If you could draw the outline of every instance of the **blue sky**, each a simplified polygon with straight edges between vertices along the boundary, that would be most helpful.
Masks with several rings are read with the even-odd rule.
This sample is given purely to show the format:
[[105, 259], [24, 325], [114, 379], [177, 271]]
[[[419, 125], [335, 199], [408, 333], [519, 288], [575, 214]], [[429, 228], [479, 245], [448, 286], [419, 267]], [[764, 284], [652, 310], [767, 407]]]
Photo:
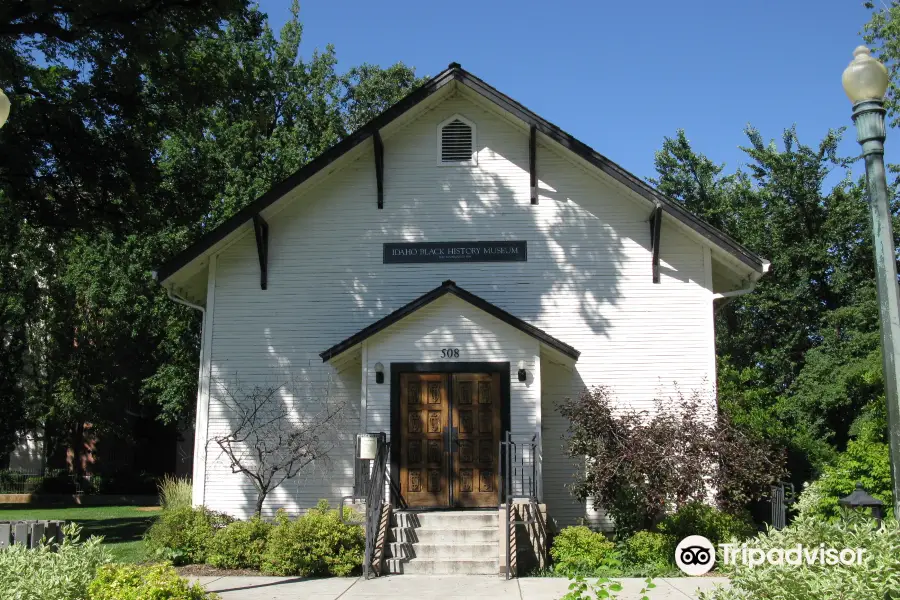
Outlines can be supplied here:
[[[796, 124], [802, 142], [817, 143], [830, 127], [849, 126], [842, 147], [845, 154], [858, 154], [850, 117], [850, 106], [839, 79], [861, 39], [859, 32], [870, 16], [860, 0], [747, 0], [743, 1], [645, 0], [640, 2], [490, 1], [459, 0], [455, 2], [401, 1], [311, 0], [301, 3], [301, 18], [304, 24], [303, 55], [333, 42], [342, 70], [365, 61], [386, 66], [399, 61], [415, 67], [420, 75], [435, 75], [452, 60], [641, 177], [654, 176], [653, 156], [665, 137], [683, 127], [695, 147], [731, 170], [746, 159], [738, 146], [747, 144], [742, 128], [750, 122], [768, 139], [780, 139], [782, 129]], [[261, 6], [277, 29], [289, 16], [290, 0], [261, 0]], [[900, 163], [900, 136], [889, 131], [887, 161]]]

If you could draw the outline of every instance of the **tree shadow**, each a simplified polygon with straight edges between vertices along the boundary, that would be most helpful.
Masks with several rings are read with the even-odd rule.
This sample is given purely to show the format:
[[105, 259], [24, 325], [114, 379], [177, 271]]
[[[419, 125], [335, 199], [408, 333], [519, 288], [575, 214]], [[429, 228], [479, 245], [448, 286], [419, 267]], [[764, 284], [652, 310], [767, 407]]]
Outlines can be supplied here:
[[[318, 496], [336, 502], [352, 492], [355, 433], [390, 430], [389, 384], [375, 384], [374, 363], [410, 362], [410, 356], [373, 356], [360, 349], [347, 353], [339, 366], [323, 364], [318, 354], [448, 280], [583, 352], [580, 360], [543, 379], [534, 415], [519, 422], [558, 441], [562, 425], [552, 421], [553, 398], [576, 394], [587, 385], [610, 383], [611, 363], [623, 359], [612, 349], [629, 343], [622, 324], [639, 323], [648, 331], [666, 325], [668, 296], [651, 282], [649, 208], [623, 187], [580, 163], [569, 151], [539, 139], [537, 159], [538, 203], [531, 204], [528, 129], [460, 92], [442, 101], [399, 130], [384, 132], [384, 209], [377, 209], [375, 171], [372, 149], [364, 143], [353, 159], [301, 193], [269, 220], [268, 290], [259, 290], [259, 265], [252, 233], [220, 252], [217, 265], [212, 358], [213, 376], [239, 372], [242, 378], [263, 382], [296, 375], [308, 382], [311, 389], [333, 376], [356, 409], [330, 467], [285, 484], [268, 500], [266, 514], [281, 506], [293, 510], [314, 505]], [[383, 243], [385, 242], [525, 240], [528, 245], [528, 262], [382, 264]], [[477, 125], [478, 163], [475, 167], [437, 167], [434, 147], [438, 123], [459, 112]], [[248, 481], [239, 481], [210, 447], [205, 484], [207, 504], [215, 509], [246, 515], [256, 495]], [[469, 355], [496, 352], [491, 335], [473, 334], [461, 327], [436, 327], [408, 345], [419, 360], [441, 360], [427, 353], [431, 343], [459, 346]], [[664, 252], [660, 271], [666, 280], [687, 281], [697, 278], [698, 254]], [[209, 431], [229, 426], [229, 415], [219, 408], [213, 389]], [[652, 382], [624, 361], [628, 385], [652, 387]], [[534, 373], [522, 388], [513, 380], [514, 397], [535, 399], [526, 391], [534, 382]], [[629, 348], [628, 360], [639, 364], [642, 351]], [[544, 467], [569, 468], [559, 457]], [[625, 287], [641, 302], [624, 302]]]
[[140, 541], [146, 532], [152, 525], [158, 516], [148, 516], [146, 517], [134, 517], [107, 519], [83, 519], [74, 521], [82, 526], [82, 540], [92, 535], [103, 536], [106, 543], [114, 543]]

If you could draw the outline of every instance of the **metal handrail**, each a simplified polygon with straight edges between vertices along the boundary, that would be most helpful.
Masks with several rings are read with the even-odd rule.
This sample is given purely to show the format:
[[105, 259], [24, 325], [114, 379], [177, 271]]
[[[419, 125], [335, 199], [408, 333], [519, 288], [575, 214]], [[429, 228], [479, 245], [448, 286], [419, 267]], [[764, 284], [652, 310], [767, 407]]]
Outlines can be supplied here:
[[[375, 458], [372, 462], [372, 471], [371, 476], [366, 483], [365, 495], [346, 496], [341, 499], [340, 516], [341, 521], [346, 524], [363, 525], [365, 529], [366, 542], [363, 566], [365, 579], [369, 579], [376, 548], [378, 531], [385, 501], [385, 480], [387, 464], [388, 446], [386, 439], [386, 433], [378, 433], [377, 449]], [[365, 519], [361, 521], [344, 521], [344, 506], [346, 500], [365, 500]], [[377, 571], [376, 576], [381, 575]]]
[[[534, 523], [529, 518], [519, 521], [514, 518], [512, 511], [513, 497], [526, 498], [536, 511], [539, 503], [537, 485], [537, 449], [539, 445], [539, 435], [514, 434], [510, 431], [506, 431], [500, 444], [501, 472], [507, 521], [504, 528], [505, 533], [506, 579], [511, 579], [510, 528], [520, 524], [529, 524]], [[526, 448], [530, 450], [527, 456], [525, 452]]]

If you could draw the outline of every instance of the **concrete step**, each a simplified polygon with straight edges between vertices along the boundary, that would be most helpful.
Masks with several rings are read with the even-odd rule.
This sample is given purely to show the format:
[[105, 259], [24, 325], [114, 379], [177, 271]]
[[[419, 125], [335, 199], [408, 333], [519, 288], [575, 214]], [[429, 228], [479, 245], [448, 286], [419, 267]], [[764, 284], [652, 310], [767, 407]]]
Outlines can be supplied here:
[[497, 560], [499, 555], [499, 545], [496, 541], [492, 543], [471, 544], [473, 543], [453, 544], [389, 543], [389, 555], [393, 558], [408, 558], [417, 561], [421, 559], [461, 560]]
[[397, 527], [439, 529], [475, 529], [485, 527], [499, 527], [499, 520], [498, 511], [456, 511], [424, 512], [403, 511], [393, 513], [392, 520], [392, 526]]
[[460, 559], [446, 560], [424, 559], [419, 558], [412, 560], [407, 559], [389, 558], [384, 561], [388, 573], [399, 574], [448, 575], [452, 574], [471, 575], [499, 575], [499, 563], [498, 559], [490, 560], [468, 560]]
[[394, 527], [389, 530], [388, 542], [402, 542], [432, 544], [441, 543], [498, 543], [500, 534], [499, 525], [472, 529], [439, 529], [400, 527]]

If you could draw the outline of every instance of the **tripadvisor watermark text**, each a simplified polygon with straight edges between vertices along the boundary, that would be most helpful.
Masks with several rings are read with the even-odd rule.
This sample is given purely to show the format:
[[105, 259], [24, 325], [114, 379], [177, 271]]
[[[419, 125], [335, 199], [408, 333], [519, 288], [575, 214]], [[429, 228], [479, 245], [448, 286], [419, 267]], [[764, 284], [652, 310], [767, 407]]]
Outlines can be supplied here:
[[718, 552], [710, 540], [702, 536], [689, 536], [677, 544], [674, 557], [677, 566], [687, 575], [704, 575], [713, 569], [717, 560], [725, 566], [744, 566], [752, 569], [764, 565], [811, 566], [815, 565], [832, 566], [843, 565], [850, 566], [863, 564], [866, 560], [866, 548], [831, 548], [822, 543], [816, 546], [806, 546], [799, 544], [786, 548], [771, 548], [767, 550], [751, 546], [746, 543], [726, 543], [718, 545]]
[[766, 550], [749, 546], [745, 544], [726, 543], [718, 545], [722, 555], [722, 560], [725, 565], [741, 564], [753, 568], [764, 564], [773, 565], [789, 565], [793, 566], [810, 565], [824, 565], [835, 566], [839, 564], [849, 566], [861, 564], [865, 562], [864, 556], [867, 550], [863, 548], [846, 548], [840, 549], [828, 547], [822, 542], [817, 546], [810, 547], [799, 544], [789, 548], [773, 548]]

